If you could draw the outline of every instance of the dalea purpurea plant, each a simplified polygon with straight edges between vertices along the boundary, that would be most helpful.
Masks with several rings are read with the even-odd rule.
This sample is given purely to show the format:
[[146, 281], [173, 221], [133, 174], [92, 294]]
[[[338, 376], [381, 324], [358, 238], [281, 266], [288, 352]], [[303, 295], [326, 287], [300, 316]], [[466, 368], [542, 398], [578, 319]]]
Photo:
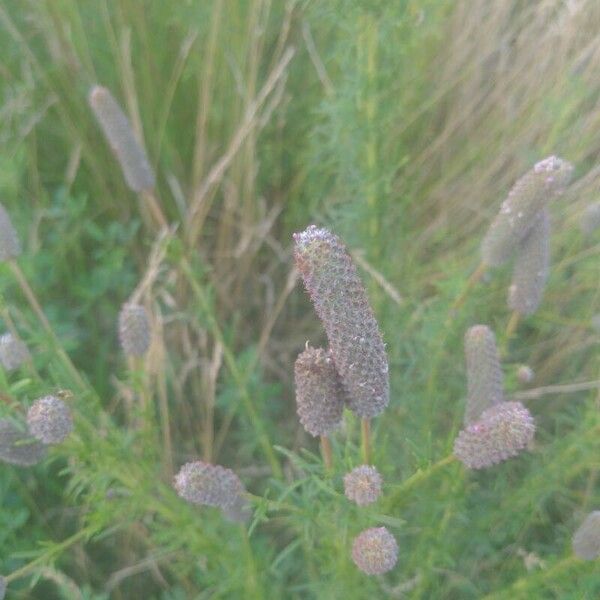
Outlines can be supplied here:
[[[240, 367], [230, 344], [230, 333], [210, 311], [213, 292], [203, 295], [202, 277], [187, 279], [193, 264], [174, 238], [160, 238], [183, 277], [166, 276], [159, 300], [144, 286], [144, 305], [138, 303], [140, 294], [133, 294], [115, 317], [120, 347], [129, 367], [127, 382], [118, 381], [126, 407], [138, 415], [138, 398], [147, 418], [159, 414], [155, 427], [131, 427], [111, 422], [88, 383], [75, 370], [15, 260], [22, 255], [19, 239], [7, 212], [0, 205], [0, 259], [7, 262], [63, 367], [56, 377], [77, 382], [83, 392], [75, 405], [45, 391], [26, 396], [24, 404], [9, 396], [7, 404], [12, 419], [0, 418], [0, 461], [29, 468], [51, 457], [66, 456], [77, 493], [92, 488], [91, 499], [103, 498], [117, 507], [94, 519], [60, 547], [60, 551], [85, 538], [101, 535], [115, 526], [114, 519], [130, 502], [144, 526], [160, 539], [165, 527], [179, 527], [178, 547], [185, 548], [193, 524], [216, 544], [232, 538], [238, 526], [248, 555], [259, 550], [253, 544], [257, 530], [263, 535], [261, 551], [287, 540], [281, 556], [314, 544], [334, 550], [341, 569], [350, 568], [356, 577], [394, 575], [404, 540], [420, 530], [417, 521], [406, 527], [396, 507], [413, 500], [409, 492], [429, 483], [446, 468], [463, 470], [464, 479], [479, 476], [472, 471], [489, 470], [489, 477], [519, 461], [527, 461], [537, 427], [529, 408], [506, 393], [496, 336], [488, 325], [471, 325], [465, 332], [466, 403], [461, 431], [452, 431], [441, 458], [402, 478], [383, 462], [385, 452], [403, 452], [402, 440], [371, 436], [371, 419], [400, 420], [403, 390], [390, 391], [390, 365], [385, 340], [353, 256], [340, 237], [327, 228], [311, 225], [293, 236], [293, 260], [327, 340], [320, 348], [306, 343], [287, 370], [294, 385], [297, 420], [302, 429], [286, 446], [308, 446], [297, 452], [278, 444], [290, 429], [288, 422], [274, 433], [265, 424], [269, 407], [256, 401], [251, 358]], [[539, 307], [549, 271], [550, 202], [566, 188], [573, 170], [569, 162], [550, 156], [517, 181], [485, 237], [481, 249], [485, 267], [496, 267], [514, 258], [508, 308], [526, 317]], [[157, 203], [155, 173], [129, 119], [106, 88], [95, 86], [87, 99], [104, 135], [116, 157], [129, 188]], [[169, 384], [160, 369], [166, 342], [159, 329], [167, 323], [185, 330], [180, 339], [192, 350], [187, 369], [209, 363], [206, 391], [223, 386], [226, 401], [214, 403], [202, 414], [183, 406], [168, 406], [168, 395], [176, 389], [187, 400], [188, 377]], [[152, 472], [140, 459], [162, 433], [165, 448], [172, 446], [170, 422], [174, 409], [183, 412], [193, 438], [198, 431], [201, 437], [168, 456], [152, 455], [150, 460], [165, 466]], [[0, 359], [6, 371], [29, 366], [37, 387], [43, 387], [46, 370], [36, 371], [40, 356], [30, 356], [25, 343], [6, 334], [0, 338]], [[588, 518], [573, 538], [574, 555], [588, 560], [597, 557], [597, 522]], [[255, 447], [227, 435], [240, 406], [250, 416], [260, 441]], [[51, 562], [56, 556], [49, 551], [6, 576], [6, 583], [36, 573], [40, 564]], [[194, 321], [180, 306], [188, 292], [200, 305], [199, 327], [187, 330], [181, 324]], [[220, 557], [211, 555], [204, 537], [193, 543], [203, 570], [214, 569]], [[200, 356], [206, 330], [218, 341], [214, 357]], [[175, 311], [171, 321], [161, 321], [162, 302]], [[161, 266], [153, 263], [145, 282], [162, 276]], [[335, 529], [326, 532], [312, 523], [322, 517]], [[84, 445], [94, 448], [93, 459], [81, 460]], [[322, 457], [309, 451], [320, 437]], [[219, 429], [202, 426], [216, 414]], [[518, 380], [529, 384], [533, 373], [518, 373]], [[175, 300], [171, 292], [180, 286], [186, 293]], [[161, 211], [155, 207], [156, 221], [165, 224]], [[393, 369], [403, 362], [391, 353]], [[106, 483], [106, 490], [92, 487], [100, 481]], [[318, 560], [310, 566], [318, 578]], [[462, 397], [451, 400], [462, 407]]]

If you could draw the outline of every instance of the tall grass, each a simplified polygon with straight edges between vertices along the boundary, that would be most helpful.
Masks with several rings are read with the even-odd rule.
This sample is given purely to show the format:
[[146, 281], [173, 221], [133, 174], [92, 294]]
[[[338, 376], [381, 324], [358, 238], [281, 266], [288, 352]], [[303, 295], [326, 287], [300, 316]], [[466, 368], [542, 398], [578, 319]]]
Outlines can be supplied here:
[[[586, 513], [598, 507], [598, 392], [591, 385], [572, 386], [525, 401], [537, 421], [536, 447], [529, 454], [474, 475], [446, 458], [462, 422], [466, 392], [462, 339], [469, 325], [486, 322], [501, 338], [510, 316], [506, 303], [509, 269], [499, 269], [468, 293], [460, 309], [451, 310], [478, 261], [481, 238], [512, 184], [538, 160], [554, 152], [576, 165], [574, 182], [552, 207], [552, 266], [543, 303], [504, 344], [503, 365], [510, 395], [517, 391], [516, 369], [523, 362], [535, 369], [537, 387], [599, 380], [598, 334], [591, 325], [600, 303], [597, 235], [582, 236], [577, 223], [598, 189], [600, 8], [593, 0], [576, 3], [406, 0], [399, 2], [261, 0], [164, 3], [5, 0], [0, 6], [0, 47], [3, 57], [0, 117], [0, 193], [24, 245], [18, 261], [77, 376], [61, 356], [5, 265], [0, 283], [0, 317], [29, 347], [35, 365], [0, 375], [1, 416], [16, 414], [38, 397], [64, 388], [74, 391], [75, 433], [42, 464], [30, 470], [0, 469], [0, 574], [20, 573], [8, 586], [15, 598], [364, 598], [597, 597], [600, 583], [594, 564], [573, 559], [570, 538]], [[315, 348], [325, 340], [293, 269], [291, 234], [313, 222], [333, 228], [348, 244], [366, 282], [390, 357], [391, 400], [384, 417], [373, 420], [373, 460], [384, 480], [384, 496], [370, 508], [352, 506], [343, 495], [342, 475], [360, 463], [359, 421], [350, 414], [332, 440], [335, 472], [325, 473], [316, 442], [302, 431], [294, 412], [293, 364], [308, 339]], [[199, 459], [232, 467], [253, 495], [254, 516], [247, 526], [226, 522], [217, 509], [190, 507], [172, 490], [171, 477], [182, 463]], [[131, 192], [86, 102], [92, 85], [107, 86], [125, 111], [158, 179], [152, 194]], [[398, 567], [380, 579], [357, 571], [350, 557], [353, 538], [364, 528], [386, 526], [399, 542]], [[152, 330], [151, 346], [142, 359], [128, 360], [118, 350], [117, 313], [128, 300], [145, 306]]]

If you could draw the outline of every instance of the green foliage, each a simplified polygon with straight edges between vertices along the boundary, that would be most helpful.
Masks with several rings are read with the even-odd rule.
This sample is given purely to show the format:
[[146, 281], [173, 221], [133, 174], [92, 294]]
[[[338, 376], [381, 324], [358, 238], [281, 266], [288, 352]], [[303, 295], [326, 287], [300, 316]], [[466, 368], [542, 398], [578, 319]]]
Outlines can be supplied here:
[[[50, 323], [47, 330], [10, 264], [0, 264], [0, 321], [26, 341], [34, 362], [0, 375], [0, 416], [21, 421], [34, 398], [70, 389], [76, 431], [41, 464], [28, 469], [0, 467], [0, 568], [15, 598], [307, 598], [594, 598], [600, 594], [596, 564], [573, 560], [570, 537], [586, 513], [598, 507], [597, 460], [600, 444], [596, 389], [549, 395], [525, 401], [537, 424], [536, 445], [525, 455], [475, 474], [446, 459], [462, 423], [467, 392], [462, 337], [471, 324], [484, 323], [497, 333], [509, 395], [519, 393], [513, 369], [524, 362], [534, 368], [536, 386], [598, 380], [598, 335], [591, 323], [599, 308], [597, 232], [585, 238], [576, 227], [580, 215], [597, 193], [599, 7], [591, 0], [573, 8], [555, 0], [541, 8], [522, 2], [405, 0], [398, 2], [356, 0], [312, 1], [220, 0], [167, 3], [5, 0], [0, 7], [0, 50], [4, 59], [0, 92], [0, 196], [24, 244], [18, 263]], [[326, 340], [304, 292], [292, 283], [292, 235], [314, 222], [334, 230], [355, 258], [386, 343], [390, 369], [390, 406], [372, 423], [373, 461], [385, 481], [380, 500], [360, 508], [343, 497], [343, 475], [360, 463], [360, 421], [346, 410], [342, 428], [331, 437], [334, 470], [325, 469], [316, 443], [301, 430], [294, 407], [293, 364], [308, 339], [317, 348]], [[490, 273], [453, 308], [477, 262], [482, 235], [511, 187], [537, 160], [554, 153], [575, 164], [574, 183], [552, 206], [551, 269], [542, 305], [506, 340], [508, 266]], [[109, 87], [144, 144], [158, 180], [152, 196], [132, 193], [87, 105], [87, 94], [94, 83]], [[172, 476], [184, 462], [203, 459], [234, 469], [249, 490], [254, 514], [246, 526], [224, 520], [219, 509], [187, 505], [172, 489]], [[362, 529], [386, 526], [399, 542], [398, 566], [381, 578], [366, 577], [350, 560], [351, 541]], [[129, 361], [118, 348], [117, 314], [132, 295], [150, 314], [153, 344], [143, 358]], [[158, 210], [174, 228], [160, 231]]]

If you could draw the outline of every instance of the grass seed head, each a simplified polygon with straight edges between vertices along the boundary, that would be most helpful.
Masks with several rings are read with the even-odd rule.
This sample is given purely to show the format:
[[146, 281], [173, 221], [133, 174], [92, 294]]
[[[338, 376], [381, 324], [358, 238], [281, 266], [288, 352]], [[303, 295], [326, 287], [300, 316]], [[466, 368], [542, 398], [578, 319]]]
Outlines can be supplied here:
[[148, 349], [151, 341], [149, 319], [145, 308], [141, 305], [126, 303], [123, 306], [119, 315], [119, 337], [122, 348], [126, 355], [131, 356], [143, 356]]
[[384, 527], [366, 529], [354, 539], [352, 550], [352, 558], [357, 567], [366, 574], [373, 575], [377, 575], [385, 573], [391, 570], [396, 565], [398, 554], [398, 545], [393, 535]]
[[35, 401], [28, 411], [27, 420], [29, 431], [36, 439], [46, 444], [57, 444], [63, 441], [71, 432], [73, 428], [73, 423], [70, 409], [64, 401], [52, 395], [48, 395]]
[[483, 262], [488, 266], [499, 266], [507, 261], [527, 235], [534, 224], [537, 216], [555, 196], [561, 193], [570, 181], [572, 175], [573, 167], [567, 162], [553, 155], [539, 162], [527, 173], [516, 182], [502, 206], [500, 211], [489, 228], [483, 240], [481, 249]]
[[136, 137], [129, 120], [108, 89], [100, 86], [94, 86], [91, 90], [88, 98], [90, 106], [123, 172], [128, 187], [135, 192], [150, 190], [155, 187], [155, 176], [146, 154], [145, 150]]
[[344, 391], [330, 353], [320, 348], [315, 349], [308, 346], [298, 357], [295, 364], [295, 381], [297, 412], [301, 423], [306, 431], [313, 436], [328, 435], [340, 425], [342, 419], [344, 404]]
[[574, 553], [580, 558], [587, 560], [594, 560], [600, 556], [600, 511], [594, 511], [587, 515], [583, 522], [575, 533], [572, 542]]
[[26, 434], [10, 421], [6, 419], [0, 419], [0, 460], [13, 465], [22, 466], [31, 466], [36, 464], [45, 458], [47, 451], [46, 445], [40, 442], [27, 433]]
[[539, 215], [533, 227], [519, 246], [513, 270], [512, 280], [509, 288], [508, 299], [509, 308], [524, 316], [528, 316], [534, 313], [541, 303], [550, 268], [550, 216], [547, 209], [543, 209]]
[[21, 254], [21, 247], [19, 238], [8, 213], [2, 204], [0, 204], [0, 261], [4, 261], [15, 258]]
[[486, 468], [515, 456], [528, 447], [533, 439], [535, 431], [535, 424], [533, 418], [527, 409], [519, 402], [503, 402], [486, 410], [478, 421], [468, 425], [460, 432], [454, 443], [454, 455], [467, 467], [473, 469]]
[[344, 476], [344, 489], [346, 497], [360, 506], [364, 506], [375, 502], [380, 496], [382, 492], [382, 477], [374, 466], [362, 465], [355, 468]]
[[384, 343], [362, 282], [351, 258], [341, 240], [328, 230], [311, 225], [303, 232], [294, 234], [294, 255], [296, 264], [318, 315], [325, 328], [334, 362], [347, 395], [348, 407], [362, 418], [371, 418], [381, 413], [389, 403], [389, 384], [388, 361]]
[[7, 371], [15, 370], [25, 362], [30, 359], [30, 355], [26, 345], [24, 342], [16, 338], [10, 333], [5, 333], [0, 338], [0, 362]]
[[487, 325], [476, 325], [469, 328], [465, 336], [465, 350], [468, 392], [464, 420], [466, 425], [477, 421], [485, 410], [503, 401], [504, 397], [503, 382], [503, 376], [494, 333]]
[[234, 511], [241, 506], [240, 497], [244, 491], [244, 487], [238, 476], [230, 469], [200, 461], [195, 461], [183, 465], [174, 479], [174, 488], [181, 497], [191, 503], [219, 507], [225, 511]]

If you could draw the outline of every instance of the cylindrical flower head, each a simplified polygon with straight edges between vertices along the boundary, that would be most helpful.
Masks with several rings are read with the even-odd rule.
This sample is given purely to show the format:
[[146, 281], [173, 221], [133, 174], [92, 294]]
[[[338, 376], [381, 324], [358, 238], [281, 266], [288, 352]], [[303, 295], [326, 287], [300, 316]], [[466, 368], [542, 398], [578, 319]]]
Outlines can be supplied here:
[[302, 233], [294, 234], [295, 246], [295, 261], [317, 313], [325, 328], [334, 362], [347, 395], [348, 407], [362, 418], [371, 418], [381, 413], [389, 403], [389, 385], [388, 362], [384, 343], [367, 297], [366, 292], [351, 258], [339, 238], [327, 230], [311, 225]]
[[11, 421], [4, 419], [0, 419], [0, 460], [10, 464], [21, 466], [31, 466], [36, 464], [45, 458], [47, 450], [46, 445], [40, 442], [15, 426]]
[[484, 325], [475, 325], [470, 328], [465, 335], [465, 349], [468, 393], [464, 419], [464, 423], [467, 425], [478, 420], [485, 410], [503, 401], [504, 397], [503, 384], [503, 376], [494, 333], [490, 328]]
[[0, 336], [0, 362], [7, 371], [15, 370], [30, 358], [29, 352], [25, 343], [14, 337], [11, 333], [7, 333]]
[[529, 446], [533, 439], [535, 431], [535, 424], [533, 418], [527, 409], [519, 402], [503, 402], [486, 410], [477, 422], [467, 425], [459, 434], [454, 443], [454, 454], [467, 468], [476, 469], [489, 467], [517, 455]]
[[135, 136], [131, 125], [128, 119], [108, 89], [100, 86], [94, 86], [91, 90], [88, 98], [90, 106], [108, 142], [120, 165], [129, 188], [136, 192], [153, 189], [155, 185], [155, 177], [144, 149]]
[[219, 507], [225, 511], [233, 510], [240, 505], [240, 497], [244, 492], [244, 487], [238, 476], [231, 470], [218, 465], [214, 465], [199, 461], [184, 464], [174, 479], [174, 488], [181, 497], [191, 503]]
[[70, 409], [64, 401], [54, 396], [50, 395], [36, 400], [33, 405], [29, 408], [27, 416], [27, 422], [30, 433], [37, 439], [46, 444], [57, 444], [63, 441], [71, 432], [73, 428], [73, 423]]
[[528, 365], [520, 365], [517, 371], [517, 380], [522, 384], [527, 384], [532, 382], [535, 377], [535, 374], [532, 368]]
[[519, 244], [526, 236], [533, 225], [538, 214], [548, 203], [551, 199], [564, 190], [571, 178], [573, 167], [567, 162], [553, 155], [539, 162], [527, 173], [516, 182], [491, 225], [483, 240], [481, 249], [483, 262], [488, 266], [499, 266], [508, 260], [513, 254]]
[[600, 201], [588, 205], [581, 214], [579, 223], [582, 233], [586, 236], [591, 235], [600, 225]]
[[151, 341], [149, 320], [146, 310], [143, 306], [135, 304], [124, 304], [119, 315], [119, 337], [121, 345], [126, 355], [131, 356], [143, 356], [148, 349]]
[[393, 535], [384, 527], [367, 529], [360, 533], [354, 540], [352, 550], [352, 558], [357, 567], [366, 574], [373, 575], [377, 575], [385, 573], [391, 570], [396, 565], [398, 554], [398, 545]]
[[0, 261], [5, 261], [18, 256], [21, 254], [21, 247], [19, 238], [8, 213], [2, 204], [0, 204]]
[[305, 350], [297, 357], [295, 365], [295, 381], [297, 412], [301, 423], [306, 431], [313, 436], [327, 435], [339, 426], [342, 419], [344, 404], [344, 391], [330, 353], [320, 348], [315, 349], [307, 346]]
[[549, 272], [550, 262], [550, 216], [547, 209], [543, 209], [531, 230], [520, 244], [514, 266], [512, 279], [508, 295], [508, 304], [510, 309], [524, 316], [528, 316], [534, 313], [540, 305]]
[[593, 511], [585, 519], [574, 535], [572, 542], [574, 553], [580, 558], [587, 560], [593, 560], [600, 556], [600, 511]]
[[380, 497], [382, 490], [382, 477], [374, 466], [362, 465], [355, 468], [344, 476], [344, 488], [346, 497], [360, 506], [364, 506], [373, 503]]

